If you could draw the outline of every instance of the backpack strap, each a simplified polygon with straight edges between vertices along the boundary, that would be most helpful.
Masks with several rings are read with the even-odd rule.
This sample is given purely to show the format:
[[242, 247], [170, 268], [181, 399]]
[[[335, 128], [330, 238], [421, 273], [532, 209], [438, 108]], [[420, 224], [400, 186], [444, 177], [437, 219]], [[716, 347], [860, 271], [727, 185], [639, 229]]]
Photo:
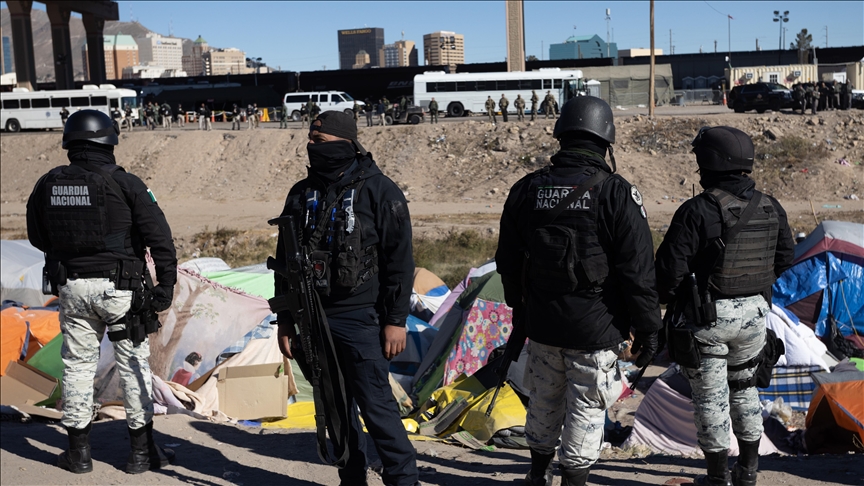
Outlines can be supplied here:
[[101, 175], [112, 190], [126, 202], [130, 209], [133, 207], [128, 196], [121, 188], [114, 178], [113, 174], [118, 170], [123, 170], [122, 167], [114, 165], [112, 169], [108, 169], [88, 163], [77, 162], [76, 164], [84, 169]]
[[589, 189], [598, 183], [606, 179], [610, 175], [602, 170], [597, 170], [599, 171], [581, 184], [576, 187], [562, 200], [551, 210], [546, 215], [541, 221], [539, 227], [547, 226], [553, 222], [561, 213], [564, 209], [577, 200]]

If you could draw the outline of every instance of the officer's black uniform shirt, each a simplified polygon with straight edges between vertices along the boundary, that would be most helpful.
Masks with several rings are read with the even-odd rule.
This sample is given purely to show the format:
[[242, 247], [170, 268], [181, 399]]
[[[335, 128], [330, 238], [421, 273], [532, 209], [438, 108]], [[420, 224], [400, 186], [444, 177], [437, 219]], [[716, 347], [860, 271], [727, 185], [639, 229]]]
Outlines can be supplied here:
[[[383, 325], [405, 326], [409, 310], [413, 281], [414, 265], [412, 247], [412, 233], [406, 198], [392, 180], [382, 174], [372, 158], [372, 153], [357, 159], [358, 164], [337, 182], [329, 184], [320, 178], [310, 169], [308, 177], [294, 185], [287, 196], [282, 215], [293, 215], [296, 221], [304, 221], [306, 192], [310, 189], [319, 190], [322, 195], [321, 208], [327, 207], [339, 194], [344, 187], [361, 179], [365, 181], [355, 200], [354, 213], [362, 229], [362, 248], [377, 245], [379, 272], [348, 295], [321, 296], [326, 315], [334, 315], [358, 309], [374, 307], [378, 312]], [[283, 238], [281, 233], [277, 244], [276, 259], [284, 263], [284, 251]], [[275, 295], [282, 295], [283, 277], [275, 274]]]
[[63, 261], [69, 274], [76, 272], [90, 272], [115, 269], [119, 260], [144, 259], [145, 247], [149, 247], [156, 269], [156, 278], [160, 284], [172, 286], [176, 283], [177, 259], [170, 228], [165, 217], [148, 188], [137, 176], [118, 169], [114, 173], [114, 179], [123, 191], [125, 200], [111, 190], [105, 191], [109, 231], [113, 234], [125, 234], [124, 245], [132, 254], [109, 251], [94, 253], [67, 255], [59, 254], [53, 250], [49, 238], [42, 205], [45, 200], [44, 181], [48, 175], [61, 172], [74, 174], [85, 172], [78, 164], [83, 162], [98, 166], [115, 164], [113, 153], [97, 149], [72, 148], [67, 154], [71, 164], [54, 168], [37, 183], [27, 203], [27, 216], [28, 238], [33, 246], [46, 253], [49, 257]]
[[[719, 206], [707, 197], [698, 196], [685, 202], [676, 212], [662, 243], [658, 249], [656, 258], [657, 285], [661, 304], [675, 301], [678, 288], [685, 276], [695, 272], [703, 289], [713, 262], [705, 261], [713, 258], [712, 252], [704, 251], [709, 243], [720, 236], [723, 229], [722, 218]], [[780, 204], [772, 197], [768, 196], [777, 211], [779, 225], [774, 264], [774, 274], [778, 277], [791, 266], [794, 255], [794, 243], [787, 219], [787, 214]], [[739, 198], [749, 200], [753, 197], [755, 182], [744, 174], [729, 174], [703, 184], [708, 188], [719, 188], [732, 194]]]
[[[540, 214], [533, 210], [536, 196], [530, 192], [531, 181], [539, 173], [532, 173], [514, 184], [505, 204], [501, 219], [499, 246], [496, 256], [497, 271], [501, 274], [507, 304], [518, 313], [524, 312], [530, 340], [557, 347], [585, 350], [605, 349], [618, 344], [628, 337], [631, 326], [640, 331], [651, 332], [662, 328], [654, 280], [652, 239], [641, 199], [633, 194], [633, 186], [619, 175], [612, 175], [606, 179], [594, 204], [598, 204], [598, 232], [601, 245], [608, 259], [609, 274], [600, 292], [587, 291], [565, 294], [550, 301], [528, 289], [527, 306], [523, 306], [522, 272], [524, 254], [531, 236], [531, 221]], [[570, 185], [582, 183], [598, 170], [611, 171], [608, 165], [600, 159], [576, 155], [563, 151], [552, 157], [552, 173], [563, 171], [574, 173]]]

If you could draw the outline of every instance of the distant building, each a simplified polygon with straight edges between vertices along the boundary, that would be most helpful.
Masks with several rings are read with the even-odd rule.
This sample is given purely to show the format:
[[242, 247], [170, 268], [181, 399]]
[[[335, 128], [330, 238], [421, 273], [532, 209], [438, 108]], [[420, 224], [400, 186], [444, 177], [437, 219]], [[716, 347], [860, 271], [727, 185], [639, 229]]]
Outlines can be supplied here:
[[413, 41], [400, 40], [392, 44], [384, 45], [379, 54], [379, 67], [393, 67], [418, 66], [418, 57], [417, 50]]
[[362, 69], [370, 66], [370, 55], [364, 50], [360, 50], [356, 55], [354, 64], [352, 65], [352, 69]]
[[187, 75], [184, 71], [177, 69], [167, 69], [161, 66], [157, 66], [152, 64], [150, 65], [141, 65], [125, 67], [122, 72], [123, 79], [147, 79], [173, 77], [186, 77]]
[[239, 49], [233, 48], [226, 48], [224, 49], [211, 49], [204, 53], [202, 57], [204, 66], [204, 74], [210, 76], [216, 76], [230, 74], [248, 74], [255, 70], [247, 67], [245, 53]]
[[437, 31], [423, 36], [424, 61], [426, 65], [452, 65], [465, 63], [464, 46], [464, 36], [451, 31]]
[[139, 49], [139, 59], [143, 65], [149, 65], [160, 66], [166, 69], [180, 70], [183, 68], [182, 61], [183, 55], [182, 38], [164, 37], [158, 34], [152, 33], [148, 33], [145, 39], [142, 39], [138, 45]]
[[[631, 49], [624, 49], [618, 51], [618, 58], [644, 57], [650, 56], [650, 48], [633, 48]], [[663, 55], [663, 50], [656, 48], [654, 50], [655, 57]]]
[[551, 44], [549, 50], [549, 60], [577, 59], [608, 58], [618, 59], [617, 43], [612, 43], [608, 44], [599, 36], [595, 34], [590, 36], [573, 36], [567, 39], [564, 43], [558, 44]]
[[203, 55], [210, 50], [208, 43], [200, 35], [194, 42], [191, 51], [191, 55], [182, 55], [182, 70], [187, 72], [189, 76], [199, 76], [205, 74]]
[[14, 72], [13, 64], [14, 60], [12, 52], [12, 47], [10, 38], [7, 36], [2, 36], [2, 51], [0, 51], [0, 70], [2, 70], [1, 74], [5, 74]]
[[[138, 45], [131, 35], [114, 34], [116, 35], [103, 35], [103, 46], [105, 59], [106, 79], [119, 79], [122, 75], [123, 69], [129, 66], [140, 65]], [[85, 42], [82, 52], [85, 72], [90, 72], [88, 50], [88, 46]]]
[[374, 66], [380, 66], [379, 54], [384, 45], [384, 28], [360, 28], [362, 29], [338, 30], [338, 45], [340, 61], [340, 69], [352, 69], [356, 63], [356, 56], [360, 51], [364, 51], [369, 55], [369, 59], [368, 63]]

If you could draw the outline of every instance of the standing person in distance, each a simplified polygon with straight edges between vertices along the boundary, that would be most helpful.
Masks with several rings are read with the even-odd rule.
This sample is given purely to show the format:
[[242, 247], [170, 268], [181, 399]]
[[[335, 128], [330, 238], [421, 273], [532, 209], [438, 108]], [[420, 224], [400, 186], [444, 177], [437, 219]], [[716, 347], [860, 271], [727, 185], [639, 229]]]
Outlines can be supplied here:
[[496, 105], [495, 101], [490, 97], [492, 96], [487, 96], [487, 99], [485, 103], [485, 107], [487, 112], [488, 121], [494, 125], [497, 123], [497, 118], [495, 108], [496, 110]]
[[517, 93], [517, 97], [514, 101], [514, 106], [516, 110], [517, 114], [517, 121], [524, 121], [524, 117], [525, 103], [524, 99], [519, 95]]
[[503, 93], [499, 100], [498, 105], [502, 115], [502, 122], [508, 122], [508, 115], [509, 101]]
[[[754, 181], [747, 175], [752, 172], [755, 150], [751, 139], [746, 133], [731, 127], [703, 127], [692, 143], [704, 192], [682, 204], [675, 214], [656, 256], [657, 285], [661, 303], [675, 303], [668, 310], [677, 321], [667, 325], [682, 324], [692, 331], [701, 355], [698, 368], [682, 367], [691, 385], [698, 442], [706, 457], [707, 475], [698, 477], [695, 484], [726, 486], [755, 486], [758, 466], [758, 450], [763, 427], [758, 391], [755, 387], [756, 359], [766, 343], [766, 317], [770, 311], [771, 287], [778, 276], [792, 265], [794, 244], [785, 211], [775, 199], [756, 190]], [[729, 476], [728, 461], [730, 414], [731, 428], [738, 440], [740, 455]], [[693, 303], [692, 288], [685, 279], [695, 273], [700, 303]], [[728, 232], [734, 227], [739, 232], [726, 242]], [[696, 306], [714, 310], [709, 317]], [[670, 352], [676, 351], [670, 338]], [[736, 228], [739, 221], [745, 226]]]
[[434, 97], [432, 97], [428, 107], [429, 112], [430, 116], [430, 124], [438, 123], [438, 118], [439, 112], [438, 114], [439, 109], [438, 104]]
[[532, 90], [532, 95], [530, 99], [531, 103], [531, 121], [535, 121], [538, 112], [537, 110], [539, 99], [538, 95], [537, 95], [535, 90]]
[[[412, 486], [419, 483], [414, 449], [406, 434], [388, 381], [389, 360], [404, 351], [406, 336], [405, 325], [409, 310], [414, 268], [410, 220], [406, 199], [394, 182], [382, 174], [372, 157], [357, 140], [357, 128], [352, 116], [340, 111], [326, 111], [310, 127], [307, 147], [310, 163], [307, 178], [297, 183], [288, 193], [282, 215], [292, 215], [304, 247], [329, 253], [327, 290], [317, 289], [336, 348], [339, 365], [344, 376], [347, 403], [356, 403], [383, 464], [382, 482], [389, 486]], [[338, 472], [342, 485], [366, 485], [365, 435], [352, 404], [348, 445], [350, 454], [347, 464]], [[288, 310], [277, 312], [280, 351], [290, 360], [303, 352], [292, 315]], [[284, 278], [276, 273], [274, 300], [288, 292]], [[327, 231], [333, 238], [319, 236], [316, 243], [313, 227], [331, 224]], [[284, 243], [280, 228], [276, 260], [284, 265]], [[307, 203], [312, 198], [320, 202], [321, 209], [310, 209]]]
[[68, 434], [69, 448], [58, 457], [58, 465], [74, 473], [89, 473], [93, 469], [89, 437], [92, 427], [94, 380], [102, 338], [107, 332], [115, 353], [131, 445], [126, 471], [135, 474], [167, 466], [173, 457], [173, 451], [159, 449], [153, 438], [153, 403], [148, 338], [138, 343], [129, 337], [129, 315], [133, 300], [133, 291], [139, 291], [146, 270], [145, 251], [149, 246], [159, 284], [151, 290], [153, 311], [160, 312], [170, 308], [176, 277], [177, 259], [170, 228], [152, 193], [140, 179], [116, 165], [113, 149], [118, 143], [118, 129], [104, 112], [86, 109], [72, 114], [64, 130], [62, 145], [71, 164], [54, 168], [38, 181], [27, 203], [27, 221], [29, 242], [46, 254], [46, 270], [60, 303], [59, 319], [63, 340], [61, 355], [64, 365], [62, 385], [63, 415], [61, 422]]
[[658, 332], [662, 327], [654, 280], [652, 239], [640, 192], [614, 171], [612, 148], [615, 138], [612, 109], [603, 100], [593, 97], [575, 97], [564, 106], [552, 134], [560, 142], [560, 151], [551, 158], [552, 165], [525, 176], [512, 187], [502, 214], [496, 264], [501, 277], [507, 304], [514, 309], [514, 326], [525, 325], [529, 343], [525, 376], [530, 391], [526, 425], [526, 438], [531, 450], [531, 468], [525, 481], [532, 486], [552, 486], [551, 466], [557, 446], [563, 486], [585, 486], [591, 466], [599, 459], [606, 413], [620, 395], [623, 386], [617, 360], [634, 328], [633, 353], [640, 352], [635, 365], [646, 366], [658, 350]]

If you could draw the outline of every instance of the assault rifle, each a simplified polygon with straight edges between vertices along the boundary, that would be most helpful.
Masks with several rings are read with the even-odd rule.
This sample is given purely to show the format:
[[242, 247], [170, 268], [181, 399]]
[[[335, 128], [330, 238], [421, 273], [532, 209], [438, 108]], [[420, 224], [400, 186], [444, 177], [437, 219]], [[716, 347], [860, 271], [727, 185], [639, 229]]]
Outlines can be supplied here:
[[496, 401], [501, 389], [504, 385], [512, 362], [517, 362], [524, 346], [526, 338], [526, 334], [523, 322], [518, 323], [514, 315], [512, 330], [505, 347], [503, 358], [501, 362], [495, 371], [498, 376], [498, 383], [489, 405], [485, 413], [485, 417], [490, 417]]
[[[347, 464], [349, 454], [348, 444], [351, 410], [346, 398], [345, 384], [324, 310], [317, 292], [313, 286], [315, 264], [309, 257], [310, 252], [302, 246], [298, 237], [293, 215], [268, 220], [269, 225], [278, 225], [285, 251], [283, 262], [268, 256], [267, 267], [283, 278], [282, 295], [277, 295], [268, 301], [274, 313], [289, 311], [299, 331], [297, 335], [300, 340], [302, 351], [297, 362], [306, 379], [312, 383], [319, 456], [324, 463], [342, 468]], [[326, 444], [326, 423], [330, 420], [330, 435], [335, 454], [331, 455]], [[338, 453], [339, 459], [332, 459]]]

